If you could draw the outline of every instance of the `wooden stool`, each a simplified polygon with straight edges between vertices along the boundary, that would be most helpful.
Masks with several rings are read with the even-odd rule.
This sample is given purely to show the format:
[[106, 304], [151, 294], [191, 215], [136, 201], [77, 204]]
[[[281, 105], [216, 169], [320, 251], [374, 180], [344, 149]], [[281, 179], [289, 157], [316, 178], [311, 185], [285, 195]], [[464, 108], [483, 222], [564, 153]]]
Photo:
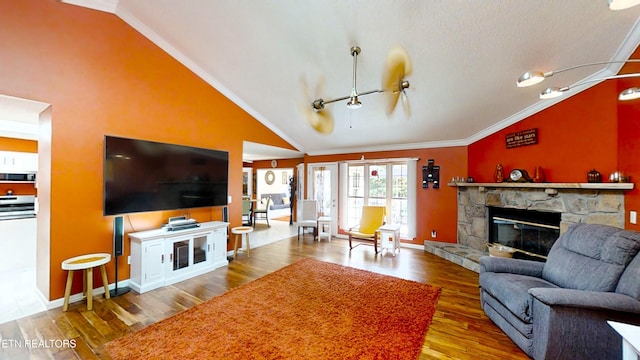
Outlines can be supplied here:
[[63, 270], [68, 270], [65, 292], [63, 311], [67, 311], [68, 307], [70, 293], [73, 280], [73, 274], [74, 270], [83, 270], [83, 291], [86, 295], [87, 301], [87, 310], [90, 311], [93, 307], [93, 268], [100, 265], [103, 284], [105, 292], [105, 298], [109, 300], [110, 296], [108, 286], [108, 281], [106, 273], [105, 264], [111, 261], [111, 255], [106, 253], [97, 253], [74, 257], [63, 261], [61, 266]]
[[240, 246], [242, 246], [242, 239], [244, 236], [246, 243], [246, 252], [248, 257], [250, 257], [250, 250], [249, 233], [253, 232], [253, 228], [249, 226], [243, 226], [239, 227], [235, 227], [231, 229], [231, 233], [235, 234], [234, 245], [234, 260], [236, 257], [238, 246], [238, 236], [241, 240]]

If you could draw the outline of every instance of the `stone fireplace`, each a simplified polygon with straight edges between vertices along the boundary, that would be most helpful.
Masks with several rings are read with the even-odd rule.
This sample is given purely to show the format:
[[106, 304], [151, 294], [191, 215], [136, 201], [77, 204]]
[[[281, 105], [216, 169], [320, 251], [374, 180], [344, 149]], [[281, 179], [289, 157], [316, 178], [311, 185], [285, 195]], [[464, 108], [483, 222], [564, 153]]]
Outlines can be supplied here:
[[[486, 243], [492, 241], [492, 234], [494, 225], [490, 224], [491, 213], [512, 209], [517, 210], [516, 221], [510, 226], [518, 228], [517, 222], [539, 224], [535, 217], [531, 221], [522, 218], [529, 211], [540, 213], [554, 213], [559, 216], [558, 230], [560, 235], [573, 223], [592, 223], [605, 224], [624, 228], [624, 190], [633, 188], [633, 184], [516, 184], [512, 183], [496, 184], [467, 184], [455, 184], [458, 188], [457, 240], [458, 244], [480, 251], [486, 251]], [[540, 240], [550, 249], [549, 238], [554, 235], [543, 234]], [[502, 219], [514, 220], [504, 216], [499, 216], [499, 224], [506, 224]], [[535, 247], [531, 244], [523, 246]], [[541, 225], [547, 225], [544, 220]], [[545, 249], [539, 250], [544, 253]]]

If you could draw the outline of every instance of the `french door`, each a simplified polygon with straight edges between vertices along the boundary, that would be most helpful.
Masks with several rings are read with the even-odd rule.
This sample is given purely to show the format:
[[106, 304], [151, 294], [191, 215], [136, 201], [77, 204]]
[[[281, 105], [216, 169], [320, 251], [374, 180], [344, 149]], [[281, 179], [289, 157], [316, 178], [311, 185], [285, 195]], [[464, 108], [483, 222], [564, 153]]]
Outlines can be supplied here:
[[337, 234], [338, 224], [338, 213], [337, 209], [338, 193], [338, 165], [335, 163], [314, 163], [307, 166], [307, 199], [317, 200], [319, 207], [319, 216], [331, 217], [331, 234]]

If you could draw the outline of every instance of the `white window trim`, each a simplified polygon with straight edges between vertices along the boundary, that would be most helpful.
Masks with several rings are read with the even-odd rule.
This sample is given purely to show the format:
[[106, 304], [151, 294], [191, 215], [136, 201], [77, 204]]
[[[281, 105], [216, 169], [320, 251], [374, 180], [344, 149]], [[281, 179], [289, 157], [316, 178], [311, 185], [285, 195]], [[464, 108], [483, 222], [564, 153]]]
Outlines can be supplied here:
[[417, 186], [418, 182], [417, 177], [418, 173], [417, 168], [419, 159], [415, 158], [393, 158], [391, 159], [380, 159], [365, 161], [361, 160], [355, 161], [344, 161], [339, 164], [339, 213], [340, 215], [339, 222], [341, 229], [346, 229], [350, 226], [347, 224], [348, 184], [348, 166], [352, 164], [354, 165], [361, 164], [394, 163], [407, 162], [407, 213], [407, 231], [406, 238], [411, 239], [416, 238], [417, 228], [417, 220], [416, 216], [417, 204]]

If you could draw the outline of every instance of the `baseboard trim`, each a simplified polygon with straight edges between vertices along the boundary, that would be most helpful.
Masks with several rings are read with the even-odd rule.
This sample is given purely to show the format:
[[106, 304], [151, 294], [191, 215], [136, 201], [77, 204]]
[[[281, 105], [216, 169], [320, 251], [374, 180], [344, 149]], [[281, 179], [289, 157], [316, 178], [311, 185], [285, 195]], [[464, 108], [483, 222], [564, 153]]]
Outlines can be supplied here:
[[[46, 300], [43, 295], [42, 299], [44, 303], [47, 310], [50, 310], [64, 306], [64, 296], [60, 298], [50, 301]], [[86, 296], [82, 293], [71, 294], [69, 298], [69, 304], [85, 300]], [[105, 290], [103, 286], [93, 289], [93, 295], [100, 295], [105, 293]], [[129, 287], [129, 279], [118, 281], [118, 288]], [[115, 283], [113, 283], [108, 286], [109, 290], [115, 289]]]

